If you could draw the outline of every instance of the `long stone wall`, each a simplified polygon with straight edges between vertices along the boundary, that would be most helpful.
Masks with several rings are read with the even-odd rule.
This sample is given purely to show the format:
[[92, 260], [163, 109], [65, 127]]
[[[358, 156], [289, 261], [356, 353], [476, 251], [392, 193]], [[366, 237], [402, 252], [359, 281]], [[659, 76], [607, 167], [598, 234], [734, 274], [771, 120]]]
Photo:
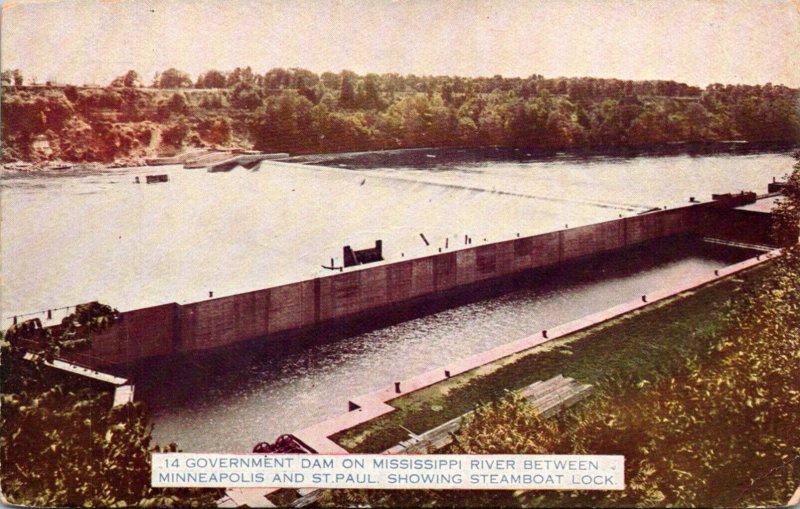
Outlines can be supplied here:
[[179, 306], [175, 303], [123, 312], [119, 322], [109, 330], [93, 338], [91, 351], [68, 355], [67, 359], [95, 367], [130, 362], [143, 358], [163, 356], [173, 353], [176, 340], [180, 333], [178, 325]]
[[[150, 357], [207, 350], [258, 338], [268, 341], [274, 335], [375, 312], [384, 311], [395, 305], [528, 270], [557, 264], [662, 238], [683, 234], [735, 233], [764, 229], [763, 218], [749, 218], [717, 204], [703, 204], [677, 208], [539, 235], [478, 246], [416, 259], [370, 266], [311, 280], [184, 305], [170, 304], [123, 313], [121, 322], [106, 333], [94, 339], [91, 353], [79, 360], [93, 359], [92, 364], [101, 366], [133, 362]], [[763, 240], [763, 233], [756, 232], [747, 237]], [[737, 221], [727, 223], [734, 215]]]

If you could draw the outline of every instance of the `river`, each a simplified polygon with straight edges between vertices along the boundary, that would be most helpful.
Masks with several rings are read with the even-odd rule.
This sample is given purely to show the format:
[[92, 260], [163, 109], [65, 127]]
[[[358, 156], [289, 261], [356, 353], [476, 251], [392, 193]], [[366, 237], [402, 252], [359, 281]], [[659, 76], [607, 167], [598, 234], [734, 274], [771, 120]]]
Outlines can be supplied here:
[[[580, 157], [565, 155], [530, 160], [448, 156], [442, 151], [412, 151], [406, 159], [363, 160], [358, 154], [337, 159], [332, 168], [264, 162], [257, 171], [236, 170], [214, 174], [171, 167], [46, 174], [6, 173], [0, 185], [3, 293], [0, 302], [5, 323], [14, 315], [99, 299], [122, 310], [167, 302], [190, 302], [203, 299], [212, 290], [219, 296], [327, 274], [320, 266], [341, 255], [341, 246], [367, 247], [382, 238], [387, 261], [433, 253], [447, 241], [454, 247], [467, 233], [480, 244], [636, 214], [653, 207], [669, 207], [688, 202], [690, 196], [706, 201], [712, 193], [745, 190], [765, 191], [768, 182], [787, 173], [793, 161], [787, 153], [688, 156]], [[610, 259], [529, 281], [511, 293], [491, 296], [392, 325], [351, 335], [331, 331], [332, 340], [301, 348], [268, 351], [258, 356], [244, 354], [233, 363], [166, 369], [150, 373], [140, 392], [154, 412], [154, 436], [159, 443], [176, 442], [185, 450], [238, 452], [346, 410], [348, 399], [440, 365], [630, 299], [684, 277], [721, 267], [747, 256], [744, 252], [693, 245], [634, 251], [622, 259]], [[133, 184], [135, 176], [166, 172], [171, 180], [163, 184]], [[420, 240], [419, 232], [432, 241], [429, 247]]]

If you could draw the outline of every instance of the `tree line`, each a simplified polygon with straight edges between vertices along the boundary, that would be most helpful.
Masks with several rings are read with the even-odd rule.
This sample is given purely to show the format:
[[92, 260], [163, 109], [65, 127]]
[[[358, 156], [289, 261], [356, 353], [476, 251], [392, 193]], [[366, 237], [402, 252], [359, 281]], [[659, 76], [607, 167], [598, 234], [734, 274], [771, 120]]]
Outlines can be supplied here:
[[[395, 73], [359, 75], [350, 71], [316, 74], [308, 70], [275, 68], [260, 76], [247, 67], [226, 73], [212, 69], [199, 75], [193, 87], [201, 89], [229, 89], [232, 106], [256, 110], [253, 139], [262, 149], [314, 151], [456, 145], [460, 146], [495, 145], [518, 147], [557, 147], [589, 145], [634, 145], [739, 139], [750, 141], [796, 140], [800, 135], [796, 90], [780, 85], [755, 86], [711, 84], [704, 89], [673, 81], [655, 80], [649, 81], [585, 78], [546, 78], [535, 74], [527, 78], [507, 78], [497, 75], [490, 78], [400, 75]], [[156, 76], [153, 85], [160, 88], [179, 88], [192, 83], [187, 74], [172, 68]]]
[[302, 153], [454, 146], [467, 147], [490, 146], [544, 148], [637, 146], [735, 140], [756, 142], [797, 141], [800, 137], [797, 90], [781, 85], [734, 85], [712, 84], [702, 88], [672, 81], [656, 80], [640, 81], [588, 78], [548, 78], [535, 74], [526, 78], [399, 75], [394, 73], [360, 75], [350, 71], [317, 74], [308, 70], [275, 68], [261, 75], [246, 67], [227, 72], [211, 70], [202, 73], [193, 81], [187, 73], [173, 68], [156, 74], [148, 88], [134, 69], [114, 79], [105, 90], [62, 86], [45, 99], [30, 92], [3, 94], [5, 141], [14, 146], [14, 138], [62, 130], [60, 119], [76, 118], [105, 132], [115, 132], [114, 123], [147, 121], [186, 126], [170, 140], [180, 146], [237, 141], [263, 150]]

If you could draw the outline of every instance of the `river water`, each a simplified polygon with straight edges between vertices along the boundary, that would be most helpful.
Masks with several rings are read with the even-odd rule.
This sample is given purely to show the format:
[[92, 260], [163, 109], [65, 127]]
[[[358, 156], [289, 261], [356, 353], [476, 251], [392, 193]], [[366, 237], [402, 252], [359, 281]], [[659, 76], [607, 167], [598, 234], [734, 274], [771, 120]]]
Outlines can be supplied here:
[[[712, 194], [746, 189], [764, 193], [768, 182], [787, 173], [793, 161], [787, 153], [767, 153], [737, 156], [603, 157], [576, 158], [566, 155], [526, 161], [480, 160], [481, 153], [467, 152], [473, 159], [439, 158], [436, 151], [422, 152], [423, 165], [415, 162], [421, 151], [405, 151], [414, 165], [402, 167], [396, 155], [390, 168], [376, 160], [370, 168], [328, 168], [265, 162], [256, 172], [239, 168], [224, 174], [170, 167], [114, 169], [103, 172], [4, 173], [0, 186], [2, 212], [0, 258], [2, 273], [2, 326], [8, 326], [13, 316], [31, 312], [44, 319], [46, 310], [100, 299], [122, 311], [172, 302], [185, 303], [206, 299], [210, 290], [218, 297], [330, 274], [321, 266], [341, 263], [342, 246], [371, 247], [381, 238], [387, 262], [436, 253], [439, 248], [457, 249], [468, 234], [475, 245], [588, 224], [636, 214], [650, 208], [686, 204], [691, 196], [707, 201]], [[171, 181], [160, 184], [133, 184], [135, 176], [166, 173]], [[354, 167], [360, 156], [348, 158]]]
[[[1, 184], [2, 224], [2, 310], [5, 326], [13, 315], [99, 299], [122, 310], [167, 302], [190, 302], [203, 299], [211, 289], [219, 296], [327, 274], [320, 266], [341, 255], [341, 246], [367, 247], [382, 238], [387, 262], [434, 253], [447, 239], [452, 250], [467, 233], [479, 243], [502, 240], [636, 214], [648, 209], [686, 203], [691, 195], [705, 201], [713, 193], [744, 190], [765, 191], [768, 182], [787, 173], [793, 161], [787, 153], [617, 158], [604, 156], [577, 158], [566, 155], [530, 160], [448, 156], [442, 151], [416, 151], [382, 160], [355, 155], [324, 162], [332, 168], [265, 162], [256, 172], [242, 169], [213, 174], [170, 167], [45, 174], [5, 173]], [[159, 443], [175, 441], [186, 451], [248, 451], [257, 441], [268, 440], [345, 411], [348, 399], [440, 365], [608, 307], [670, 284], [671, 280], [709, 271], [746, 257], [745, 252], [694, 245], [634, 251], [622, 259], [612, 259], [529, 280], [514, 292], [482, 298], [452, 308], [354, 335], [330, 331], [334, 339], [309, 346], [242, 355], [230, 363], [155, 370], [141, 382], [141, 393], [154, 412], [154, 436]], [[132, 184], [135, 176], [167, 172], [171, 181], [164, 184]], [[420, 240], [419, 232], [432, 241], [429, 247]]]
[[529, 281], [525, 288], [363, 333], [289, 351], [270, 350], [255, 359], [245, 351], [237, 358], [216, 366], [207, 362], [200, 366], [171, 367], [156, 376], [151, 372], [146, 375], [155, 385], [141, 393], [154, 411], [154, 438], [163, 444], [174, 440], [186, 451], [221, 452], [246, 452], [258, 441], [269, 440], [347, 411], [347, 400], [448, 363], [632, 299], [686, 277], [704, 274], [752, 255], [742, 251], [716, 247], [692, 245], [648, 251], [639, 249], [620, 259], [605, 259], [601, 267], [594, 263]]

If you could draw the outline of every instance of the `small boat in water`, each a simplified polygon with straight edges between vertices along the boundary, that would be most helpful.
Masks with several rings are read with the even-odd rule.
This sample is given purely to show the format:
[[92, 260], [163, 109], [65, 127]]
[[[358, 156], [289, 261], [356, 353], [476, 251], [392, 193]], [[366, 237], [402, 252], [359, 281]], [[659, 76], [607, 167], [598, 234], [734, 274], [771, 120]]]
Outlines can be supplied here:
[[150, 184], [153, 183], [157, 183], [168, 182], [169, 178], [167, 174], [161, 174], [157, 175], [147, 175], [146, 178], [146, 183]]

